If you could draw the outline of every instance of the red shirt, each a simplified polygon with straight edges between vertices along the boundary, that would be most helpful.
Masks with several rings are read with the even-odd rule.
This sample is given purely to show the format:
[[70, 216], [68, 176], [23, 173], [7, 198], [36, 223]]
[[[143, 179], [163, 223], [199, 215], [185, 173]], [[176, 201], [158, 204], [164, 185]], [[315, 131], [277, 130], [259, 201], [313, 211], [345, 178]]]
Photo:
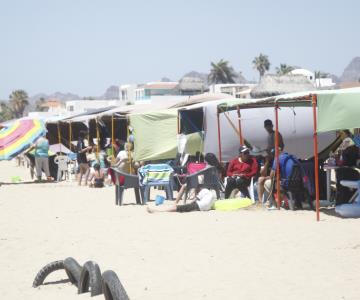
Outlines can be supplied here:
[[244, 162], [240, 162], [238, 157], [235, 159], [231, 161], [228, 167], [227, 174], [227, 176], [239, 175], [240, 174], [245, 175], [243, 176], [249, 179], [250, 179], [257, 174], [258, 170], [258, 164], [255, 158], [251, 157], [250, 157], [248, 161]]

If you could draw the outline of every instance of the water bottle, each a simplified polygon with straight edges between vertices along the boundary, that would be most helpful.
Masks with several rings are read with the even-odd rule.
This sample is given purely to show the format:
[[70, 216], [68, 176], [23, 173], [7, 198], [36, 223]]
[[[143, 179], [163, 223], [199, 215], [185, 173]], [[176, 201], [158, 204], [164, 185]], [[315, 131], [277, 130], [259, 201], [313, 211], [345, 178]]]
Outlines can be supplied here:
[[329, 154], [328, 165], [330, 166], [334, 166], [336, 165], [336, 161], [334, 153], [331, 151]]

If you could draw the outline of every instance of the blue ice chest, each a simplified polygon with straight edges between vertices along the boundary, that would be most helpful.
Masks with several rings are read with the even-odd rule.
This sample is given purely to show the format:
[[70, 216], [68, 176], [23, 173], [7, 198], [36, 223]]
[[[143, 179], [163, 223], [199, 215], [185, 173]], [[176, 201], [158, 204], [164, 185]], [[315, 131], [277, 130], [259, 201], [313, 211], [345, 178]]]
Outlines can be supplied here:
[[157, 195], [155, 198], [155, 205], [160, 205], [164, 203], [165, 197], [160, 195]]

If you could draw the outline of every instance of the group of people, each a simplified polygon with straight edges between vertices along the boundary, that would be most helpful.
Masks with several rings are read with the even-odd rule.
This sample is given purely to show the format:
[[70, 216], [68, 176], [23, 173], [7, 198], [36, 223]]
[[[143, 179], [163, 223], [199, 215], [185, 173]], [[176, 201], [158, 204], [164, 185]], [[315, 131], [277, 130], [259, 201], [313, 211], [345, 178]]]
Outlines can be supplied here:
[[[226, 171], [225, 199], [232, 197], [234, 190], [239, 190], [244, 197], [250, 197], [249, 188], [252, 178], [258, 178], [258, 193], [260, 201], [262, 200], [265, 188], [270, 193], [272, 179], [274, 178], [276, 165], [274, 158], [275, 140], [275, 132], [271, 120], [265, 120], [264, 127], [268, 134], [266, 153], [265, 157], [260, 158], [251, 155], [251, 150], [246, 145], [242, 145], [239, 149], [239, 156], [230, 161]], [[195, 195], [190, 203], [181, 205], [178, 204], [182, 194], [186, 186], [182, 186], [174, 204], [170, 206], [157, 208], [153, 207], [148, 208], [148, 212], [185, 212], [201, 210], [210, 210], [216, 200], [211, 191], [199, 183]], [[284, 150], [284, 142], [281, 134], [279, 132], [279, 151]], [[281, 167], [285, 160], [286, 153], [282, 153], [279, 159]], [[274, 201], [269, 196], [269, 207], [274, 205]], [[261, 160], [264, 166], [259, 165]]]

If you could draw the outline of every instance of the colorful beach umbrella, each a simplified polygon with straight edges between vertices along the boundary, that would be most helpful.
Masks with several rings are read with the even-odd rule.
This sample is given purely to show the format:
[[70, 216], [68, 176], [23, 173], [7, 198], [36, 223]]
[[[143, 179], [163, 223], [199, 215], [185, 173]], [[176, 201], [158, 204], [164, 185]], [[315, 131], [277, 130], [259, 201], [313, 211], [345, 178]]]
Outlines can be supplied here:
[[0, 129], [0, 160], [9, 160], [15, 157], [19, 154], [27, 149], [41, 136], [46, 132], [45, 124], [41, 121], [36, 119], [26, 119], [24, 120], [18, 120], [14, 122], [10, 125]]

